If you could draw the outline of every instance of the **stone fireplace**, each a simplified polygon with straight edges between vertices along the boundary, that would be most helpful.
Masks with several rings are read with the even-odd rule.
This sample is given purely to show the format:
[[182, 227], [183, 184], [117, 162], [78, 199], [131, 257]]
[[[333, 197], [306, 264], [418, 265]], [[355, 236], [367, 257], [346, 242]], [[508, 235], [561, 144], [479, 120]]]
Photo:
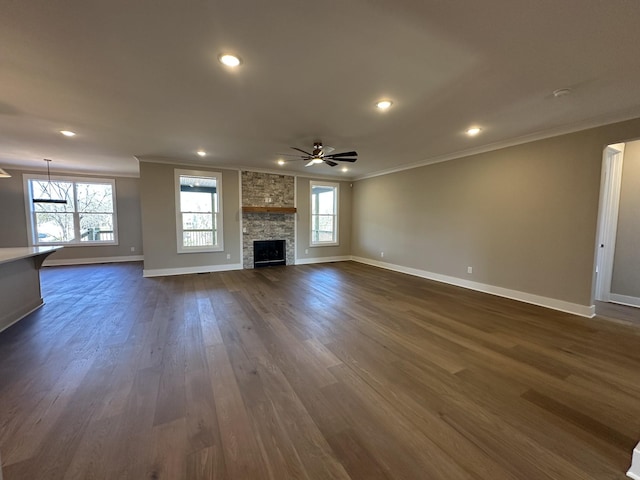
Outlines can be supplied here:
[[243, 262], [244, 268], [254, 268], [254, 241], [285, 240], [285, 265], [295, 264], [295, 181], [294, 176], [242, 171], [242, 219], [243, 241]]

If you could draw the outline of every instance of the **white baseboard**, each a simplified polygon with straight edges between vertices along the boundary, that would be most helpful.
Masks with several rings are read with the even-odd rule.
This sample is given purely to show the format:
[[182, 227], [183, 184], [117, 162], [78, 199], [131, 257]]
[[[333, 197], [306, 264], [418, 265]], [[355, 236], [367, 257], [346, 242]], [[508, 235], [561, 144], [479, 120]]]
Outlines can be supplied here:
[[552, 309], [585, 317], [591, 318], [595, 316], [595, 305], [587, 306], [572, 303], [519, 291], [504, 288], [431, 272], [369, 259], [352, 255], [351, 260], [358, 262], [416, 276], [486, 293], [511, 299]]
[[631, 466], [626, 475], [631, 478], [636, 480], [640, 480], [640, 443], [638, 443], [633, 452], [632, 457], [632, 462]]
[[630, 296], [622, 295], [611, 293], [609, 297], [609, 301], [611, 302], [634, 307], [640, 307], [640, 298]]
[[295, 264], [298, 265], [312, 264], [334, 262], [345, 261], [349, 261], [353, 258], [350, 256], [332, 256], [330, 257], [303, 258], [297, 258]]
[[113, 263], [126, 262], [143, 261], [143, 255], [132, 255], [130, 256], [95, 257], [91, 258], [65, 259], [55, 259], [47, 258], [44, 262], [43, 266], [60, 266], [79, 265], [92, 264]]
[[239, 270], [243, 269], [242, 264], [236, 264], [212, 265], [206, 266], [184, 267], [177, 268], [157, 269], [143, 269], [143, 277], [151, 277], [166, 276], [190, 274], [205, 273], [228, 271]]

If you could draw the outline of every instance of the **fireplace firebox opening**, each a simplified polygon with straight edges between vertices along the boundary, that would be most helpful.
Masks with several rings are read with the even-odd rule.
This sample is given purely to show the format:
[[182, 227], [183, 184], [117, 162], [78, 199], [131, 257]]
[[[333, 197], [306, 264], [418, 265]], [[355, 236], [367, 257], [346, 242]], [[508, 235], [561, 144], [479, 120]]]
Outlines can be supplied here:
[[285, 240], [262, 240], [253, 242], [254, 250], [254, 268], [257, 268], [271, 266], [286, 265], [286, 257]]

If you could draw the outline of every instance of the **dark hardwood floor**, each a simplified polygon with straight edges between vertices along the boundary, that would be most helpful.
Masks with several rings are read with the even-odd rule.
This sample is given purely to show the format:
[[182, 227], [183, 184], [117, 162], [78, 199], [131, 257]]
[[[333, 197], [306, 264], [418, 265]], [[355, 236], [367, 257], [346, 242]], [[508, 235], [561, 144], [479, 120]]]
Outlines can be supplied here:
[[312, 479], [528, 479], [623, 479], [640, 432], [640, 328], [599, 318], [587, 319], [350, 262], [144, 279], [140, 263], [46, 268], [41, 273], [46, 306], [0, 334], [0, 452], [5, 480], [82, 479]]

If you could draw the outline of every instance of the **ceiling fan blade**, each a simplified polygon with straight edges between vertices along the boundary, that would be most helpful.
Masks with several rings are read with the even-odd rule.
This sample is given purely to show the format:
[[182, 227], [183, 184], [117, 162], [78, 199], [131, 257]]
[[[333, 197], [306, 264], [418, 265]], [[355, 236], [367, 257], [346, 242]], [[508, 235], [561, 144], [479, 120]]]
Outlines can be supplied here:
[[289, 147], [295, 150], [305, 154], [309, 156], [310, 156], [314, 155], [301, 149], [296, 147]]
[[334, 167], [339, 164], [337, 163], [332, 161], [325, 158], [324, 161], [326, 164], [332, 167]]
[[315, 162], [312, 159], [310, 162], [305, 165], [305, 167], [308, 167], [314, 165]]
[[333, 160], [341, 162], [355, 162], [358, 160], [355, 158], [333, 158]]
[[334, 147], [327, 146], [323, 146], [322, 150], [325, 155], [325, 156], [332, 153], [335, 149]]
[[353, 151], [349, 151], [351, 152], [345, 152], [334, 154], [329, 155], [327, 156], [331, 158], [350, 157], [356, 156], [358, 155], [357, 152]]

